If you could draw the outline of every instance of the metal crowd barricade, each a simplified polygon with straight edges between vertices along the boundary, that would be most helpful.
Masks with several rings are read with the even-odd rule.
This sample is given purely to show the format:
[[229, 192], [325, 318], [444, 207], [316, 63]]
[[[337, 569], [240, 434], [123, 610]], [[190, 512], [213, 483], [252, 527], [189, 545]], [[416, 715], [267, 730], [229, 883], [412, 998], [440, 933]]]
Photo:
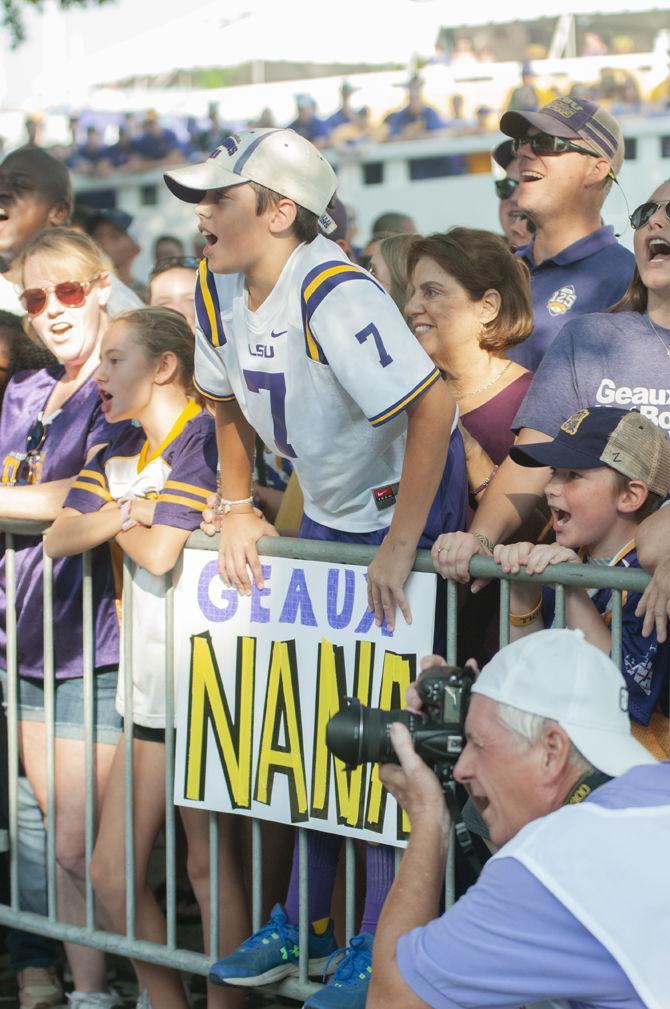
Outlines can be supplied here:
[[[0, 905], [0, 924], [197, 974], [207, 975], [212, 957], [178, 946], [176, 904], [174, 776], [174, 737], [166, 732], [166, 775], [165, 867], [166, 879], [167, 938], [164, 946], [136, 937], [134, 877], [132, 711], [132, 562], [125, 558], [122, 643], [125, 669], [125, 802], [126, 934], [103, 931], [96, 924], [95, 899], [90, 877], [90, 865], [95, 839], [95, 800], [93, 730], [94, 621], [91, 553], [83, 554], [83, 632], [85, 736], [85, 847], [87, 868], [85, 886], [85, 925], [75, 925], [58, 919], [56, 894], [55, 805], [55, 706], [54, 667], [53, 562], [44, 555], [45, 714], [47, 749], [47, 871], [48, 911], [46, 917], [21, 909], [19, 891], [18, 770], [16, 580], [16, 535], [39, 535], [47, 528], [43, 523], [2, 521], [0, 531], [5, 533], [6, 620], [8, 681], [7, 704], [9, 801], [10, 903]], [[612, 588], [612, 655], [621, 664], [622, 591], [642, 592], [650, 578], [644, 571], [569, 564], [552, 566], [550, 578], [520, 574], [503, 578], [492, 558], [475, 557], [471, 564], [471, 575], [500, 580], [500, 646], [509, 641], [509, 582], [518, 579], [556, 586], [555, 626], [565, 625], [565, 586]], [[352, 565], [368, 565], [374, 554], [374, 547], [286, 538], [262, 539], [258, 550], [265, 555]], [[298, 976], [287, 979], [269, 989], [301, 1001], [319, 986], [308, 979], [306, 954], [308, 926], [307, 831], [298, 827], [300, 856], [299, 923], [300, 964]], [[255, 931], [262, 925], [262, 822], [252, 820], [251, 924]], [[169, 725], [174, 715], [174, 592], [168, 578], [166, 596], [166, 717]], [[347, 942], [355, 930], [355, 840], [345, 839], [345, 925]], [[446, 597], [446, 659], [455, 664], [457, 652], [457, 583], [448, 582]], [[218, 859], [210, 857], [211, 949], [217, 949], [220, 925], [218, 914]], [[445, 893], [448, 905], [454, 901], [454, 847], [451, 843]], [[197, 531], [189, 538], [188, 547], [214, 551], [218, 543]], [[433, 572], [432, 562], [428, 551], [418, 552], [414, 571]], [[218, 815], [210, 812], [210, 852], [218, 851]]]

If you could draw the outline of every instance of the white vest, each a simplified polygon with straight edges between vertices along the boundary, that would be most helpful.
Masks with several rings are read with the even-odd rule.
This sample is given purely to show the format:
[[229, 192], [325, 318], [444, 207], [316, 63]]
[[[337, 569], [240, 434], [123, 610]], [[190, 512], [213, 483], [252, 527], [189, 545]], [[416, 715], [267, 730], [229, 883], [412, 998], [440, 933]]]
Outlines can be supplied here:
[[528, 825], [496, 854], [494, 858], [512, 857], [524, 865], [609, 952], [626, 975], [648, 1009], [667, 1009], [670, 1004], [670, 956], [668, 952], [668, 937], [670, 933], [670, 805], [612, 809], [590, 802], [566, 807]]

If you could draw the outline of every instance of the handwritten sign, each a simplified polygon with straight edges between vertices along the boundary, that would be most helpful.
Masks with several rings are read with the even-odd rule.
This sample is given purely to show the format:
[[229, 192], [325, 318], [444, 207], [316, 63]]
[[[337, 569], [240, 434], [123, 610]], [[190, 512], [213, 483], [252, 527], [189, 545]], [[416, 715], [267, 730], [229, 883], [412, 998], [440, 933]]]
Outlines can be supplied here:
[[245, 597], [225, 587], [217, 572], [215, 555], [186, 549], [182, 576], [175, 592], [176, 669], [178, 677], [175, 803], [248, 815], [396, 845], [405, 844], [409, 822], [383, 788], [374, 764], [348, 770], [326, 747], [326, 725], [348, 696], [355, 696], [364, 704], [387, 709], [403, 707], [406, 687], [416, 677], [420, 657], [432, 651], [436, 582], [435, 575], [413, 573], [405, 586], [414, 619], [409, 627], [399, 612], [394, 632], [376, 626], [367, 605], [366, 568], [277, 558], [262, 558], [265, 588]]

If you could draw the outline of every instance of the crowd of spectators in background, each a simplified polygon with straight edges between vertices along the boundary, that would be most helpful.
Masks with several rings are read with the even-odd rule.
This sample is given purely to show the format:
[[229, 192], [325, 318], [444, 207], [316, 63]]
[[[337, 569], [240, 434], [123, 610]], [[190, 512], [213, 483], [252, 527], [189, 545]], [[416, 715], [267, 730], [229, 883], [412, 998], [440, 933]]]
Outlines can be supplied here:
[[[295, 94], [295, 117], [288, 123], [280, 122], [269, 107], [248, 123], [227, 119], [216, 101], [211, 103], [206, 118], [161, 116], [153, 108], [141, 113], [127, 112], [101, 129], [96, 113], [84, 111], [70, 118], [68, 143], [49, 146], [50, 153], [64, 162], [77, 175], [103, 178], [121, 172], [136, 172], [197, 160], [217, 147], [223, 137], [242, 128], [289, 126], [318, 147], [353, 153], [371, 144], [434, 137], [455, 137], [494, 131], [502, 111], [520, 109], [534, 110], [562, 94], [578, 99], [586, 98], [607, 107], [617, 117], [666, 114], [670, 108], [670, 77], [645, 96], [634, 73], [621, 68], [601, 68], [597, 81], [575, 81], [561, 87], [538, 77], [531, 62], [521, 64], [519, 84], [508, 92], [499, 108], [467, 101], [464, 95], [454, 91], [441, 100], [425, 98], [425, 80], [418, 71], [397, 86], [405, 92], [397, 107], [376, 116], [364, 99], [365, 88], [342, 80], [338, 107], [331, 113], [322, 113], [314, 97], [307, 92]], [[25, 121], [25, 143], [42, 145], [43, 122], [39, 116], [31, 115]], [[474, 170], [464, 157], [451, 167], [450, 175]], [[355, 100], [356, 93], [363, 92], [363, 100]]]

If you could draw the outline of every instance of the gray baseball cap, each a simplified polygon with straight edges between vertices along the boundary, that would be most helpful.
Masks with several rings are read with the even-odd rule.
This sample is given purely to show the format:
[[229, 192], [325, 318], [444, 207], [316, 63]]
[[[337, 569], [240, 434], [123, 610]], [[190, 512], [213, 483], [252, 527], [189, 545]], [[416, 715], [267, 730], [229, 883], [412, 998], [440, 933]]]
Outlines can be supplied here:
[[316, 214], [322, 231], [328, 235], [336, 228], [335, 223], [326, 211], [336, 189], [337, 178], [331, 165], [316, 147], [292, 129], [249, 129], [227, 137], [205, 162], [164, 173], [164, 180], [171, 192], [181, 200], [194, 204], [200, 202], [208, 190], [232, 187], [249, 182], [256, 182], [292, 200], [300, 206]]

